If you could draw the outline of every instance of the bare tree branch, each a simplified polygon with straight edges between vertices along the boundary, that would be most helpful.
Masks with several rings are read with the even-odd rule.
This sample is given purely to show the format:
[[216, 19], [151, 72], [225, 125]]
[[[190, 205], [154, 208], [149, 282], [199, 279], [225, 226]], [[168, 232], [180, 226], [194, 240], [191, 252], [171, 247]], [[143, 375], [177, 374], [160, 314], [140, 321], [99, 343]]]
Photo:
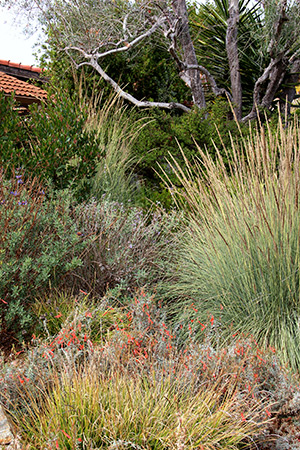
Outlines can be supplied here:
[[[94, 51], [90, 53], [86, 51], [82, 48], [77, 46], [69, 46], [64, 49], [72, 60], [74, 65], [78, 68], [87, 65], [93, 67], [101, 76], [104, 80], [110, 84], [118, 95], [139, 107], [157, 107], [171, 110], [172, 109], [180, 109], [187, 113], [191, 109], [180, 103], [172, 102], [168, 103], [164, 102], [158, 102], [142, 101], [137, 99], [130, 94], [124, 91], [116, 81], [115, 81], [106, 73], [98, 62], [98, 60], [112, 54], [128, 51], [131, 48], [139, 44], [143, 40], [150, 36], [162, 26], [167, 19], [164, 17], [160, 17], [152, 26], [150, 29], [126, 44], [124, 46], [108, 50], [108, 51], [101, 53]], [[87, 60], [87, 61], [77, 64], [70, 51], [75, 51], [81, 54], [83, 58]], [[123, 25], [123, 29], [127, 26], [126, 25]]]
[[[194, 64], [189, 64], [181, 59], [179, 55], [180, 51], [178, 47], [178, 43], [180, 34], [180, 21], [178, 17], [174, 17], [170, 13], [168, 19], [163, 25], [165, 38], [169, 39], [171, 43], [168, 49], [169, 52], [175, 62], [178, 69], [178, 73], [180, 78], [184, 81], [187, 86], [191, 89], [192, 85], [191, 71], [197, 71], [205, 75], [206, 79], [210, 85], [213, 93], [217, 96], [225, 94], [231, 99], [233, 99], [229, 92], [224, 89], [219, 88], [214, 78], [208, 70], [204, 67], [198, 64], [196, 56], [192, 54], [189, 58], [194, 58]], [[185, 57], [183, 50], [182, 53], [182, 57]], [[201, 82], [201, 78], [199, 77]]]
[[276, 59], [271, 61], [267, 67], [265, 69], [263, 73], [258, 79], [255, 84], [253, 92], [253, 105], [251, 110], [249, 114], [245, 116], [242, 120], [244, 122], [255, 119], [257, 116], [257, 109], [261, 104], [261, 93], [263, 85], [268, 79], [271, 73], [274, 68], [279, 62], [283, 55], [279, 55]]
[[[154, 25], [148, 30], [134, 39], [130, 42], [126, 42], [123, 40], [116, 43], [116, 46], [123, 42], [126, 44], [121, 47], [118, 47], [107, 51], [102, 53], [100, 53], [95, 50], [92, 52], [94, 56], [98, 59], [103, 58], [112, 54], [127, 51], [134, 46], [138, 44], [143, 40], [149, 37], [162, 25], [165, 20], [163, 17], [158, 19]], [[77, 47], [66, 47], [66, 50], [72, 50], [72, 49], [77, 51], [80, 49]]]
[[84, 55], [84, 52], [78, 49], [85, 57], [89, 57], [89, 61], [86, 61], [76, 65], [77, 68], [87, 65], [93, 67], [106, 82], [110, 84], [117, 94], [121, 97], [130, 102], [138, 107], [141, 107], [145, 108], [149, 107], [153, 108], [156, 107], [170, 110], [175, 109], [179, 109], [185, 112], [190, 112], [191, 109], [180, 103], [172, 102], [170, 103], [160, 102], [142, 101], [137, 99], [130, 94], [125, 92], [103, 69], [92, 55]]

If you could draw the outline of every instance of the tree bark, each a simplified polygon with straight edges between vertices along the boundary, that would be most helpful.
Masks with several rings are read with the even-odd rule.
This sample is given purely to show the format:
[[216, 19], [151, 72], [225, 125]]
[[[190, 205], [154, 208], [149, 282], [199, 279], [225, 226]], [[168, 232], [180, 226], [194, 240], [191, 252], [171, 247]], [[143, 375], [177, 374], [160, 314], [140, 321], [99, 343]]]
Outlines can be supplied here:
[[279, 55], [276, 59], [272, 60], [266, 68], [263, 73], [256, 82], [254, 87], [253, 100], [253, 105], [251, 110], [249, 114], [243, 118], [244, 123], [245, 121], [256, 119], [259, 108], [268, 109], [270, 108], [280, 85], [286, 73], [287, 67], [284, 61], [284, 55]]
[[237, 120], [241, 120], [242, 116], [242, 91], [240, 71], [239, 60], [237, 36], [238, 36], [239, 8], [238, 0], [229, 0], [229, 17], [227, 22], [226, 43], [226, 48], [230, 72], [231, 85], [232, 95], [234, 105], [234, 109], [236, 116]]
[[283, 81], [283, 88], [281, 93], [279, 97], [281, 114], [285, 114], [288, 116], [290, 115], [292, 103], [295, 98], [296, 94], [296, 86], [299, 82], [300, 74], [300, 59], [298, 59], [293, 62], [290, 72], [286, 76]]
[[[300, 68], [296, 65], [297, 57], [296, 59], [295, 54], [289, 58], [290, 46], [286, 43], [285, 47], [279, 51], [278, 46], [282, 32], [284, 23], [289, 20], [286, 14], [287, 0], [278, 0], [279, 15], [274, 25], [274, 30], [272, 39], [270, 41], [267, 49], [270, 59], [269, 65], [264, 70], [263, 74], [256, 81], [253, 92], [253, 105], [249, 114], [242, 119], [244, 122], [255, 119], [260, 108], [269, 110], [284, 80], [289, 78], [289, 70], [296, 72]], [[289, 93], [290, 99], [294, 98], [292, 90]], [[286, 97], [284, 93], [282, 97]], [[279, 101], [282, 102], [279, 96]], [[262, 110], [258, 113], [261, 114]]]
[[[177, 37], [181, 47], [183, 56], [181, 61], [187, 66], [198, 66], [198, 63], [194, 47], [189, 30], [189, 25], [187, 9], [185, 0], [173, 0], [172, 4], [174, 12], [179, 23], [178, 26], [178, 33]], [[188, 69], [185, 73], [185, 78], [186, 82], [190, 88], [194, 104], [201, 109], [205, 108], [206, 104], [203, 87], [199, 71], [195, 69]]]

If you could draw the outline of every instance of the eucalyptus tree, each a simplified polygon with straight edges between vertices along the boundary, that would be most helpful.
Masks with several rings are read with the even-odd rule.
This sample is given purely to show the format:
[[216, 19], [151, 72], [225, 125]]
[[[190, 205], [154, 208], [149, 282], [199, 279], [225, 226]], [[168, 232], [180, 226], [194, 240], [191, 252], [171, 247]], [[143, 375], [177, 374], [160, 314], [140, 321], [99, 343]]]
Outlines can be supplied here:
[[171, 8], [164, 0], [154, 4], [148, 0], [143, 2], [133, 2], [106, 0], [95, 1], [78, 0], [74, 3], [56, 4], [47, 10], [47, 19], [55, 33], [62, 49], [68, 54], [74, 65], [78, 68], [87, 65], [93, 67], [100, 76], [111, 85], [118, 94], [127, 100], [140, 107], [157, 107], [169, 109], [177, 108], [186, 112], [190, 109], [184, 104], [177, 102], [169, 102], [139, 100], [124, 90], [105, 70], [105, 59], [121, 53], [128, 53], [138, 46], [146, 45], [146, 41], [155, 38], [159, 40], [161, 45], [167, 45], [170, 54], [175, 62], [179, 76], [190, 89], [193, 102], [198, 108], [206, 108], [206, 103], [201, 75], [204, 71], [216, 95], [221, 94], [225, 91], [218, 88], [214, 80], [206, 69], [199, 67], [190, 33], [186, 3], [182, 0], [174, 0]]
[[[214, 95], [226, 95], [234, 104], [237, 118], [244, 121], [255, 118], [259, 109], [263, 108], [270, 109], [277, 95], [282, 105], [293, 100], [300, 64], [300, 34], [298, 30], [300, 15], [300, 8], [298, 0], [267, 0], [257, 6], [253, 15], [247, 6], [243, 17], [241, 3], [236, 0], [228, 0], [227, 15], [223, 30], [223, 35], [228, 71], [225, 76], [231, 80], [228, 86], [216, 77], [210, 67], [196, 50], [192, 35], [186, 0], [66, 0], [18, 0], [13, 2], [29, 9], [35, 3], [37, 12], [56, 38], [60, 49], [66, 53], [76, 68], [90, 66], [122, 97], [139, 107], [155, 107], [181, 110], [188, 113], [191, 109], [181, 101], [165, 102], [160, 100], [154, 101], [138, 98], [124, 89], [106, 70], [106, 60], [119, 54], [127, 54], [139, 47], [149, 45], [155, 40], [167, 49], [173, 60], [179, 78], [184, 81], [190, 91], [193, 104], [200, 109], [206, 108], [205, 88], [212, 91]], [[252, 104], [242, 118], [243, 80], [243, 71], [246, 67], [241, 63], [248, 51], [243, 46], [243, 29], [247, 29], [246, 37], [249, 41], [249, 48], [255, 57], [252, 85]], [[208, 55], [213, 58], [214, 53], [210, 51], [219, 44], [212, 32], [207, 48]], [[245, 15], [249, 18], [252, 14], [252, 28], [245, 28]], [[206, 27], [199, 27], [199, 40], [203, 31]], [[7, 4], [13, 0], [1, 0]], [[214, 0], [212, 5], [217, 4], [218, 0]]]

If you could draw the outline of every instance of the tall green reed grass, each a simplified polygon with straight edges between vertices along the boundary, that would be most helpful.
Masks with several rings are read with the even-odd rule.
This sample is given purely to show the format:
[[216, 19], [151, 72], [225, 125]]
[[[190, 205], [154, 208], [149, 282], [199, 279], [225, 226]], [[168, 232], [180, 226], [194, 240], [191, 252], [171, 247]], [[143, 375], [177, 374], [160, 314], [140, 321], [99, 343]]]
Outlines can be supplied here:
[[134, 172], [137, 161], [132, 152], [132, 145], [141, 129], [150, 121], [146, 118], [140, 119], [134, 111], [129, 112], [122, 100], [117, 95], [113, 95], [103, 102], [101, 97], [94, 93], [90, 99], [85, 99], [83, 96], [82, 102], [88, 104], [88, 116], [86, 125], [86, 129], [90, 132], [94, 132], [99, 146], [99, 150], [101, 157], [96, 166], [95, 174], [91, 181], [91, 195], [98, 199], [105, 197], [106, 200], [115, 201], [126, 203], [135, 199], [138, 195], [137, 188], [138, 184]]
[[179, 187], [171, 184], [165, 172], [165, 177], [177, 202], [186, 209], [186, 226], [181, 238], [181, 245], [176, 266], [170, 267], [171, 280], [167, 288], [172, 301], [176, 320], [180, 320], [187, 315], [195, 319], [197, 337], [201, 335], [201, 323], [211, 317], [233, 330], [253, 334], [260, 345], [271, 345], [279, 350], [283, 362], [288, 362], [294, 370], [300, 368], [300, 336], [299, 332], [300, 314], [300, 276], [299, 272], [300, 240], [299, 186], [300, 178], [300, 128], [297, 118], [286, 129], [280, 119], [276, 133], [267, 126], [259, 126], [238, 143], [232, 141], [232, 153], [224, 147], [226, 158], [216, 149], [217, 159], [213, 160], [207, 153], [199, 148], [199, 158], [192, 163], [185, 158], [185, 167], [180, 167], [171, 156], [169, 163], [176, 175]]

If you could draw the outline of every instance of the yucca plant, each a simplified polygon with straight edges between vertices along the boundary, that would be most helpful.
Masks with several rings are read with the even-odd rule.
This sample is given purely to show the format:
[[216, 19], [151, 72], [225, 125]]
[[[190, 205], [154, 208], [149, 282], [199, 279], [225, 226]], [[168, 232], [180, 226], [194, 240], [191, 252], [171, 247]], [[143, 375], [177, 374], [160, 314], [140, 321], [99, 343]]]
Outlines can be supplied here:
[[266, 132], [262, 126], [251, 132], [250, 137], [239, 144], [232, 142], [232, 156], [228, 151], [229, 169], [219, 151], [216, 161], [199, 148], [199, 158], [193, 166], [187, 160], [184, 170], [172, 158], [170, 163], [182, 188], [171, 186], [173, 191], [178, 194], [177, 201], [185, 204], [187, 222], [182, 238], [178, 264], [170, 270], [172, 279], [168, 286], [168, 295], [172, 297], [176, 321], [188, 313], [199, 320], [197, 335], [201, 334], [201, 323], [211, 316], [234, 329], [253, 334], [261, 345], [271, 345], [278, 349], [284, 362], [289, 362], [293, 369], [300, 369], [300, 338], [299, 331], [300, 309], [300, 276], [299, 272], [300, 226], [299, 196], [300, 166], [300, 133], [299, 124], [296, 118], [290, 126], [284, 127], [281, 120], [275, 133], [266, 125]]
[[[226, 49], [226, 39], [227, 21], [229, 17], [229, 7], [228, 0], [214, 0], [210, 2], [201, 3], [196, 11], [191, 11], [191, 15], [192, 29], [195, 34], [195, 47], [197, 56], [213, 75], [220, 86], [230, 89], [230, 73], [228, 59]], [[239, 16], [238, 39], [241, 79], [242, 77], [243, 97], [243, 103], [246, 111], [252, 105], [253, 89], [256, 80], [261, 74], [262, 57], [259, 40], [262, 28], [262, 15], [259, 3], [254, 4], [248, 0], [239, 0]]]

